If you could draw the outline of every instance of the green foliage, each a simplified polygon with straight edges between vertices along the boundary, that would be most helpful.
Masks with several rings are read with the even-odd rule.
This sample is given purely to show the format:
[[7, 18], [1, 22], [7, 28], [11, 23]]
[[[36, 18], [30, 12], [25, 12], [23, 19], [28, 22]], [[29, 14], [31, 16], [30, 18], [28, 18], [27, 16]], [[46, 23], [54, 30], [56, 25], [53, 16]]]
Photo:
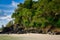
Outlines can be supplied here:
[[24, 5], [25, 7], [30, 9], [32, 5], [32, 0], [25, 0]]
[[13, 23], [11, 20], [6, 26], [7, 27], [9, 27], [14, 24]]
[[44, 27], [48, 25], [52, 25], [57, 27], [60, 26], [59, 23], [60, 25], [60, 18], [59, 20], [60, 16], [60, 0], [41, 0], [35, 1], [29, 0], [25, 0], [25, 2], [24, 3], [20, 3], [18, 6], [18, 7], [15, 11], [12, 16], [12, 18], [15, 18], [14, 22], [15, 20], [15, 23], [17, 23], [21, 24], [25, 27]]

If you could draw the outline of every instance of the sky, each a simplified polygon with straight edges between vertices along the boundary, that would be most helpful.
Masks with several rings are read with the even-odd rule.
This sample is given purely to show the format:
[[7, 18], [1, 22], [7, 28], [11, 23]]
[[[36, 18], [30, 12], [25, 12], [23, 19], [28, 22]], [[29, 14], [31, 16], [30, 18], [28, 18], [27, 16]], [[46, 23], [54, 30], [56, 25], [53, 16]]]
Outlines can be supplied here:
[[0, 29], [2, 25], [6, 25], [8, 22], [12, 20], [11, 16], [14, 11], [17, 7], [17, 4], [22, 3], [25, 1], [23, 0], [0, 0]]

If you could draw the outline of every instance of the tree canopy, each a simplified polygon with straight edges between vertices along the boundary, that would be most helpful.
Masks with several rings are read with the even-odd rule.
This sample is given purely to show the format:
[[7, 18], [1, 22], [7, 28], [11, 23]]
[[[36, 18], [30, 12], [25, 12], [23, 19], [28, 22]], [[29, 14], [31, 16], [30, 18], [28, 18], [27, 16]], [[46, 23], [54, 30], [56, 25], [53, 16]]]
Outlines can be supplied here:
[[25, 27], [47, 27], [47, 25], [53, 25], [55, 27], [60, 27], [60, 0], [40, 0], [36, 1], [30, 0], [25, 0], [25, 2], [23, 3], [18, 4], [18, 6], [14, 13], [13, 12], [12, 18], [15, 18], [14, 22], [15, 20], [15, 24], [16, 23], [23, 25]]

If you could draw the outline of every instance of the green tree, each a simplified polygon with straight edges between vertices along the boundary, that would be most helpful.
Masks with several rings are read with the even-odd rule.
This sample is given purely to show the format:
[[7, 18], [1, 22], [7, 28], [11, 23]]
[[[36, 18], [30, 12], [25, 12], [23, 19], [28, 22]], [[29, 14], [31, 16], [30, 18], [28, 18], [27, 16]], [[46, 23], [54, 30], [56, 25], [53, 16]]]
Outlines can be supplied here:
[[13, 25], [13, 21], [11, 21], [7, 23], [6, 27], [11, 27], [9, 26]]
[[21, 24], [25, 27], [46, 27], [47, 25], [51, 25], [59, 27], [58, 26], [60, 27], [60, 0], [40, 0], [36, 1], [30, 0], [25, 0], [25, 2], [23, 3], [18, 4], [18, 7], [15, 11], [12, 16], [12, 18], [15, 18], [14, 22], [15, 20], [15, 23], [17, 23]]

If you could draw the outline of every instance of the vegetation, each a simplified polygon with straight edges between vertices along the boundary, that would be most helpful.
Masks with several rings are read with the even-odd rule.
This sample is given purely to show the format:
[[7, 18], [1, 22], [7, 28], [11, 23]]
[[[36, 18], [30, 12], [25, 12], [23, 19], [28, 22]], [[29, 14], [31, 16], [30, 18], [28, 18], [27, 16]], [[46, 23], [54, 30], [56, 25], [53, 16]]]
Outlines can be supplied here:
[[[30, 0], [25, 0], [25, 2], [23, 3], [18, 4], [18, 6], [14, 13], [12, 14], [12, 18], [15, 18], [14, 22], [16, 22], [13, 24], [17, 24], [21, 25], [17, 28], [20, 28], [21, 26], [27, 28], [32, 28], [30, 27], [35, 28], [44, 28], [48, 26], [49, 25], [53, 26], [54, 27], [60, 28], [60, 0], [40, 0], [36, 1]], [[12, 23], [7, 24], [10, 25]]]
[[21, 24], [25, 27], [45, 27], [46, 26], [47, 28], [47, 25], [53, 25], [55, 27], [60, 27], [60, 17], [59, 19], [60, 15], [60, 0], [40, 0], [36, 1], [30, 0], [25, 0], [25, 2], [24, 3], [20, 3], [18, 6], [18, 7], [15, 11], [12, 16], [12, 18], [15, 18], [14, 22], [15, 20], [15, 23]]

